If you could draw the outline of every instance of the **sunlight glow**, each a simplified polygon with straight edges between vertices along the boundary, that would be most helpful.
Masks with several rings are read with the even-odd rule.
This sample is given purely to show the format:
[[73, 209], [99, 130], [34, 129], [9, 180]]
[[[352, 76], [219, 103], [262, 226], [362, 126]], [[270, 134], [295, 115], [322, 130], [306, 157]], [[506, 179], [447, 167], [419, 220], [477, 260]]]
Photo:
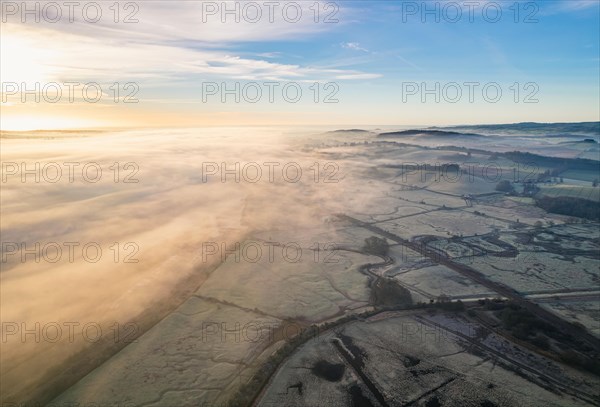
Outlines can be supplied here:
[[41, 49], [35, 46], [31, 40], [25, 36], [9, 32], [7, 33], [3, 32], [0, 44], [0, 70], [2, 77], [2, 82], [7, 82], [26, 83], [32, 85], [36, 82], [43, 82], [51, 80], [53, 72], [52, 66], [59, 56], [50, 49]]

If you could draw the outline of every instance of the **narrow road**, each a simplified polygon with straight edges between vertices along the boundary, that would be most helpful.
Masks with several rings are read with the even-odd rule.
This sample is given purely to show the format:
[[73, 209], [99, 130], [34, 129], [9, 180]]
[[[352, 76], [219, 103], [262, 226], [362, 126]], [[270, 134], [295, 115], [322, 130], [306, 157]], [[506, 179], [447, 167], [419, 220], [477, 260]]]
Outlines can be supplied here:
[[425, 245], [412, 242], [380, 228], [376, 226], [359, 220], [343, 214], [337, 214], [339, 218], [359, 227], [366, 229], [421, 254], [436, 263], [447, 267], [483, 286], [511, 300], [540, 318], [545, 320], [557, 327], [591, 346], [595, 352], [600, 352], [600, 339], [586, 331], [580, 330], [574, 330], [573, 325], [551, 312], [533, 303], [511, 288], [502, 284], [492, 281], [476, 270], [464, 264], [456, 263], [446, 256], [430, 249]]
[[342, 344], [340, 338], [335, 338], [332, 342], [340, 354], [353, 369], [370, 391], [380, 404], [384, 407], [388, 407], [389, 405], [385, 399], [385, 398], [378, 388], [364, 372], [361, 366], [356, 362], [355, 358]]

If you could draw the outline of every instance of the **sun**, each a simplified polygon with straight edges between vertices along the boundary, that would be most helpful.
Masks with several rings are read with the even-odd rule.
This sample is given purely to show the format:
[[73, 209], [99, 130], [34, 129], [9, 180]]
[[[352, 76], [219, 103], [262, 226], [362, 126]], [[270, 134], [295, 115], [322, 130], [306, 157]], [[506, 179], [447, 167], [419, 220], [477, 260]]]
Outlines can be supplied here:
[[30, 88], [34, 88], [35, 83], [45, 83], [52, 80], [52, 66], [59, 56], [50, 47], [42, 48], [36, 45], [36, 41], [32, 38], [20, 30], [15, 30], [8, 25], [2, 29], [2, 37], [0, 41], [0, 81], [3, 83], [11, 82], [19, 84], [26, 83]]
[[70, 111], [65, 112], [62, 106], [34, 102], [34, 97], [30, 95], [26, 103], [21, 102], [21, 94], [25, 89], [33, 91], [37, 87], [42, 88], [50, 82], [59, 82], [60, 68], [64, 63], [64, 55], [57, 36], [41, 35], [13, 24], [2, 24], [0, 43], [0, 130], [12, 131], [70, 129], [85, 127], [91, 127], [97, 124], [74, 115], [73, 111], [77, 111], [77, 106], [69, 106]]

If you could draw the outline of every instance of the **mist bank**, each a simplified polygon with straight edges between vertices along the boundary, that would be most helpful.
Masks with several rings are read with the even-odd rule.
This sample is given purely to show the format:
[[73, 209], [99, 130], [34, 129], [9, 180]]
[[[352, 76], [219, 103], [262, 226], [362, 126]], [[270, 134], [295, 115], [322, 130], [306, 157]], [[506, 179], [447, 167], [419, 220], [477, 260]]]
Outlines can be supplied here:
[[322, 224], [326, 217], [341, 210], [345, 195], [359, 189], [346, 170], [353, 167], [351, 163], [333, 162], [303, 146], [303, 139], [296, 130], [293, 137], [279, 129], [238, 129], [166, 130], [86, 133], [82, 138], [70, 133], [68, 137], [2, 139], [2, 270], [0, 274], [3, 338], [2, 366], [3, 402], [43, 400], [69, 385], [138, 336], [182, 303], [207, 277], [222, 260], [222, 256], [206, 256], [207, 243], [230, 250], [250, 234], [265, 230], [288, 230]]

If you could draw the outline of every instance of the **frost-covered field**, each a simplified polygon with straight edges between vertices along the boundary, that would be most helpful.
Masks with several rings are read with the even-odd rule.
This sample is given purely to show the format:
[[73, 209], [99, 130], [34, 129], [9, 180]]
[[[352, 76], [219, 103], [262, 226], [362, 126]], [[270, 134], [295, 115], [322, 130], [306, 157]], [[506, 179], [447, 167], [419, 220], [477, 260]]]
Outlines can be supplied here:
[[[294, 147], [300, 136], [290, 141], [281, 129], [231, 129], [192, 129], [104, 132], [69, 137], [3, 138], [1, 156], [3, 164], [16, 162], [17, 174], [7, 174], [2, 186], [2, 240], [30, 250], [41, 247], [23, 261], [18, 251], [3, 258], [1, 281], [2, 322], [18, 328], [1, 345], [2, 401], [20, 401], [34, 394], [48, 394], [66, 383], [71, 383], [125, 345], [123, 341], [111, 341], [112, 328], [133, 322], [138, 336], [172, 311], [202, 284], [220, 260], [217, 256], [203, 258], [203, 244], [210, 242], [231, 245], [245, 240], [249, 233], [267, 230], [286, 230], [285, 242], [295, 242], [295, 231], [321, 227], [332, 214], [343, 212], [349, 205], [359, 210], [367, 206], [373, 191], [361, 194], [349, 193], [359, 186], [342, 161], [332, 168], [314, 151], [301, 151]], [[335, 313], [338, 309], [336, 302], [348, 301], [331, 287], [325, 274], [309, 269], [305, 286], [290, 284], [311, 301], [316, 298], [323, 304], [316, 313]], [[104, 333], [102, 341], [90, 342], [81, 332], [89, 322]], [[44, 181], [36, 182], [32, 174], [22, 183], [21, 164], [30, 171], [36, 168], [48, 168], [47, 173], [36, 175]], [[60, 337], [46, 340], [41, 329], [49, 324], [65, 329]], [[347, 282], [336, 283], [360, 297], [363, 284], [354, 280], [352, 275]], [[100, 247], [101, 257], [90, 262], [81, 248], [89, 244]], [[240, 169], [251, 163], [260, 163], [263, 172], [257, 182], [251, 166], [245, 173]], [[255, 292], [271, 299], [282, 287], [273, 287], [267, 292], [262, 285]], [[282, 174], [282, 167], [300, 168], [301, 173]], [[21, 327], [38, 333], [21, 340]], [[74, 255], [70, 258], [65, 243], [75, 243]], [[72, 323], [74, 331], [70, 338], [65, 323]], [[264, 162], [277, 163], [271, 174]], [[288, 275], [278, 280], [283, 284], [294, 279]], [[62, 169], [62, 176], [56, 179], [56, 166]], [[66, 163], [76, 169], [70, 177]], [[57, 260], [56, 246], [64, 248]], [[64, 368], [64, 364], [75, 367], [73, 372]], [[50, 247], [48, 253], [41, 251], [42, 247]], [[82, 174], [83, 167], [92, 169]], [[313, 242], [326, 243], [312, 237]], [[323, 183], [332, 177], [335, 182]]]
[[367, 303], [369, 294], [366, 283], [366, 277], [357, 271], [359, 265], [372, 262], [378, 262], [378, 258], [345, 251], [336, 251], [332, 253], [315, 253], [308, 245], [302, 248], [302, 260], [292, 262], [296, 255], [296, 249], [291, 249], [292, 254], [287, 259], [281, 254], [285, 249], [275, 248], [272, 262], [265, 254], [255, 263], [244, 261], [242, 257], [238, 263], [233, 255], [212, 274], [197, 292], [200, 296], [213, 298], [247, 308], [260, 310], [280, 318], [298, 318], [317, 322], [344, 312], [346, 308], [353, 308]]
[[507, 285], [522, 293], [527, 293], [531, 291], [565, 289], [576, 290], [597, 286], [599, 269], [598, 261], [584, 257], [575, 256], [574, 258], [566, 260], [557, 254], [532, 252], [522, 256], [514, 258], [491, 257], [487, 256], [482, 258], [474, 257], [461, 261], [476, 269], [491, 279]]
[[435, 299], [440, 296], [444, 295], [454, 299], [474, 297], [493, 297], [493, 293], [488, 289], [475, 283], [463, 276], [443, 266], [437, 265], [413, 270], [400, 274], [394, 277], [410, 288], [413, 288], [426, 294], [428, 299]]
[[[371, 308], [367, 274], [394, 278], [412, 292], [413, 300], [427, 302], [442, 295], [457, 299], [493, 297], [497, 294], [431, 259], [392, 241], [386, 257], [365, 254], [365, 240], [377, 233], [338, 218], [342, 213], [406, 239], [420, 242], [524, 294], [582, 289], [598, 285], [599, 263], [595, 254], [600, 234], [596, 224], [565, 224], [567, 217], [545, 213], [528, 198], [507, 197], [493, 192], [496, 184], [480, 177], [453, 182], [421, 181], [418, 173], [406, 178], [398, 165], [411, 162], [433, 164], [466, 158], [466, 153], [377, 143], [376, 133], [357, 132], [351, 135], [353, 146], [341, 134], [282, 134], [281, 130], [220, 129], [91, 134], [84, 137], [3, 140], [2, 160], [36, 162], [97, 161], [109, 176], [98, 183], [22, 184], [18, 175], [2, 186], [2, 239], [27, 242], [98, 241], [109, 254], [96, 263], [84, 262], [79, 253], [74, 262], [22, 262], [14, 255], [3, 266], [1, 290], [2, 322], [97, 322], [107, 333], [114, 324], [139, 323], [136, 343], [83, 342], [79, 326], [75, 341], [21, 341], [18, 333], [3, 343], [2, 368], [3, 396], [11, 400], [36, 391], [73, 386], [55, 400], [62, 402], [126, 403], [148, 406], [214, 404], [227, 401], [291, 335], [313, 323], [324, 323]], [[408, 316], [348, 324], [341, 331], [370, 356], [364, 359], [364, 370], [389, 397], [391, 405], [406, 404], [440, 384], [445, 392], [434, 391], [414, 405], [426, 404], [435, 395], [441, 405], [477, 405], [488, 400], [499, 405], [578, 405], [574, 400], [559, 399], [487, 358], [470, 351], [459, 339], [439, 343], [398, 341], [399, 329], [419, 322]], [[285, 363], [262, 401], [263, 405], [342, 405], [367, 398], [376, 406], [378, 401], [347, 364], [339, 381], [322, 380], [311, 373], [312, 363], [319, 358], [332, 364], [347, 363], [330, 342], [338, 333], [329, 333], [305, 346]], [[218, 175], [204, 179], [203, 162], [242, 164], [267, 161], [299, 164], [305, 175], [299, 182], [269, 181], [265, 172], [261, 182], [226, 181]], [[596, 301], [543, 305], [594, 330]], [[114, 183], [111, 165], [115, 162], [138, 164], [137, 184]], [[108, 244], [136, 242], [138, 263], [114, 262]], [[326, 163], [334, 163], [335, 182], [323, 183]], [[473, 154], [472, 160], [489, 161], [488, 155]], [[314, 163], [320, 164], [320, 176], [315, 180]], [[256, 338], [255, 327], [269, 327]], [[471, 202], [464, 201], [464, 194], [476, 195]], [[507, 351], [510, 342], [497, 349]], [[499, 160], [508, 169], [511, 163]]]
[[226, 387], [241, 383], [243, 369], [254, 370], [259, 363], [258, 357], [266, 347], [272, 344], [269, 338], [281, 321], [275, 318], [243, 310], [236, 307], [212, 302], [193, 296], [175, 311], [145, 334], [141, 340], [131, 344], [56, 399], [53, 405], [64, 406], [76, 403], [106, 405], [128, 403], [154, 406], [177, 405], [184, 406], [207, 402], [214, 403], [221, 398], [221, 403]]
[[504, 223], [492, 221], [488, 218], [479, 216], [466, 212], [455, 210], [437, 210], [425, 214], [415, 215], [410, 217], [382, 222], [380, 227], [406, 239], [410, 239], [417, 236], [427, 235], [440, 236], [438, 237], [479, 235], [492, 232], [498, 223]]
[[[410, 315], [406, 313], [394, 313], [364, 321], [348, 323], [332, 332], [325, 333], [303, 345], [283, 364], [260, 401], [259, 406], [307, 406], [320, 405], [319, 399], [339, 405], [351, 405], [359, 400], [368, 400], [374, 406], [380, 405], [365, 381], [365, 376], [390, 406], [415, 405], [463, 406], [469, 405], [524, 406], [534, 405], [557, 406], [583, 406], [588, 404], [556, 389], [543, 388], [548, 385], [531, 374], [516, 374], [510, 358], [549, 374], [556, 380], [573, 385], [582, 385], [581, 390], [596, 392], [597, 379], [581, 375], [521, 348], [513, 347], [501, 338], [481, 337], [478, 325], [443, 314], [433, 315], [420, 312]], [[323, 377], [315, 367], [324, 362], [338, 366], [340, 375]], [[503, 351], [508, 359], [496, 359], [493, 351]], [[467, 337], [482, 345], [474, 346], [466, 341]]]
[[[272, 259], [266, 251], [257, 262], [251, 262], [243, 254], [244, 247], [248, 248], [246, 256], [250, 256], [250, 248], [255, 248], [258, 240], [242, 241], [240, 253], [231, 253], [225, 261], [184, 304], [144, 335], [139, 342], [129, 346], [54, 401], [60, 405], [78, 401], [92, 401], [104, 403], [132, 401], [136, 405], [192, 405], [197, 402], [216, 403], [223, 402], [260, 367], [262, 353], [266, 357], [310, 322], [318, 322], [357, 311], [368, 305], [368, 292], [365, 276], [357, 271], [358, 265], [370, 262], [378, 262], [378, 258], [345, 251], [322, 253], [316, 258], [309, 241], [303, 239], [300, 231], [295, 242], [301, 244], [303, 258], [296, 263], [284, 258], [282, 248], [275, 246]], [[271, 238], [281, 236], [281, 231], [266, 234]], [[137, 392], [127, 392], [127, 388], [136, 388]]]
[[592, 333], [600, 338], [600, 308], [597, 300], [589, 301], [582, 300], [582, 301], [555, 301], [541, 303], [540, 305], [558, 314], [564, 318], [572, 322], [581, 324]]

